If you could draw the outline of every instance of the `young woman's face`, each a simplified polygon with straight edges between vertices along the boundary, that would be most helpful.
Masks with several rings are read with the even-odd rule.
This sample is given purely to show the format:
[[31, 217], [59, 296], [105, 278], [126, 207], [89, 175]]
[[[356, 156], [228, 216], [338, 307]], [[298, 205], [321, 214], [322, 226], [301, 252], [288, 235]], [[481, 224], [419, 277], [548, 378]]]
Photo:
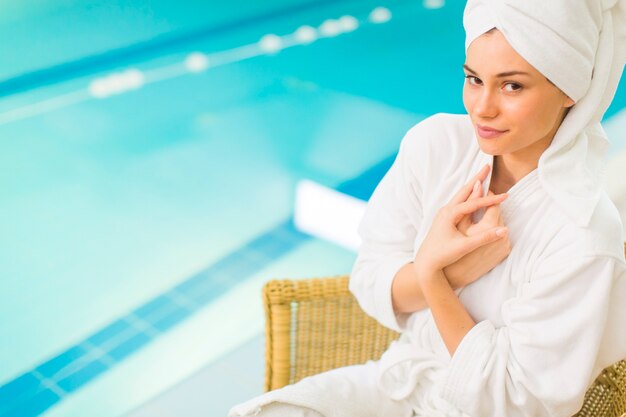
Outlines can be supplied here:
[[542, 152], [548, 147], [564, 116], [566, 109], [575, 103], [519, 55], [509, 44], [501, 33], [496, 30], [476, 38], [469, 46], [464, 69], [466, 76], [463, 92], [464, 105], [472, 121], [482, 152], [493, 155], [511, 154], [535, 164]]

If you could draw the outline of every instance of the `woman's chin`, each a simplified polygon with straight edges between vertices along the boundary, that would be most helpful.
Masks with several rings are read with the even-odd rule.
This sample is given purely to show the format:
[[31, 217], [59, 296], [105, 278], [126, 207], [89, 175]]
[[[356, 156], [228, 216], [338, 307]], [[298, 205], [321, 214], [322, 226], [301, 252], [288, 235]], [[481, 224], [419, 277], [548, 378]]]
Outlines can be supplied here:
[[478, 143], [479, 147], [483, 153], [494, 156], [497, 156], [502, 154], [502, 150], [491, 141], [485, 142], [487, 141], [483, 141], [479, 136], [478, 141]]

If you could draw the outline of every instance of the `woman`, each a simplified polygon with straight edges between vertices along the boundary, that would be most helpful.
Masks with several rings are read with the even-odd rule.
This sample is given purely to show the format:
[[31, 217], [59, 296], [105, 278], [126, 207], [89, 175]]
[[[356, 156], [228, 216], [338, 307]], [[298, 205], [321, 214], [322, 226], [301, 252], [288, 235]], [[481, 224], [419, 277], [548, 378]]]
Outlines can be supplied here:
[[626, 58], [626, 1], [508, 0], [469, 0], [465, 10], [466, 48], [464, 102], [468, 115], [435, 115], [414, 126], [403, 139], [395, 162], [372, 195], [359, 230], [363, 241], [351, 275], [350, 288], [365, 311], [383, 324], [402, 333], [378, 361], [333, 370], [261, 396], [231, 409], [230, 416], [508, 416], [571, 416], [580, 409], [587, 388], [603, 368], [626, 357], [626, 302], [626, 265], [624, 261], [622, 227], [618, 213], [600, 186], [606, 139], [599, 123], [615, 92]]

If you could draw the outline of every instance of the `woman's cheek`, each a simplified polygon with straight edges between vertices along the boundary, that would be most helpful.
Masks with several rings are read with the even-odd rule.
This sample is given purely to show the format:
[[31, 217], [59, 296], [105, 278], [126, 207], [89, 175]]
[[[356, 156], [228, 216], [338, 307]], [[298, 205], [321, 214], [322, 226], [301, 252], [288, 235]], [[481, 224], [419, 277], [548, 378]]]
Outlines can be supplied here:
[[463, 92], [462, 97], [464, 106], [467, 113], [471, 115], [473, 107], [472, 103], [471, 92], [468, 90], [467, 81], [463, 88]]
[[534, 111], [528, 113], [529, 120], [532, 120], [535, 127], [536, 136], [542, 137], [548, 134], [552, 129], [556, 120], [557, 115], [554, 111], [554, 105], [549, 102], [549, 100], [545, 100], [542, 104], [534, 103]]

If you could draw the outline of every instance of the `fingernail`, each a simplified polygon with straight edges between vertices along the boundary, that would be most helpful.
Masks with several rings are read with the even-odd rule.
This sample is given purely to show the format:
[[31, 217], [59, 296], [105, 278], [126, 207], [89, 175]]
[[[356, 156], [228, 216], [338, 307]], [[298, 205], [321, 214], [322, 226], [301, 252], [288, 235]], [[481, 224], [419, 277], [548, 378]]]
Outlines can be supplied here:
[[507, 230], [505, 227], [503, 227], [496, 229], [496, 232], [495, 232], [497, 236], [504, 236], [506, 234]]

